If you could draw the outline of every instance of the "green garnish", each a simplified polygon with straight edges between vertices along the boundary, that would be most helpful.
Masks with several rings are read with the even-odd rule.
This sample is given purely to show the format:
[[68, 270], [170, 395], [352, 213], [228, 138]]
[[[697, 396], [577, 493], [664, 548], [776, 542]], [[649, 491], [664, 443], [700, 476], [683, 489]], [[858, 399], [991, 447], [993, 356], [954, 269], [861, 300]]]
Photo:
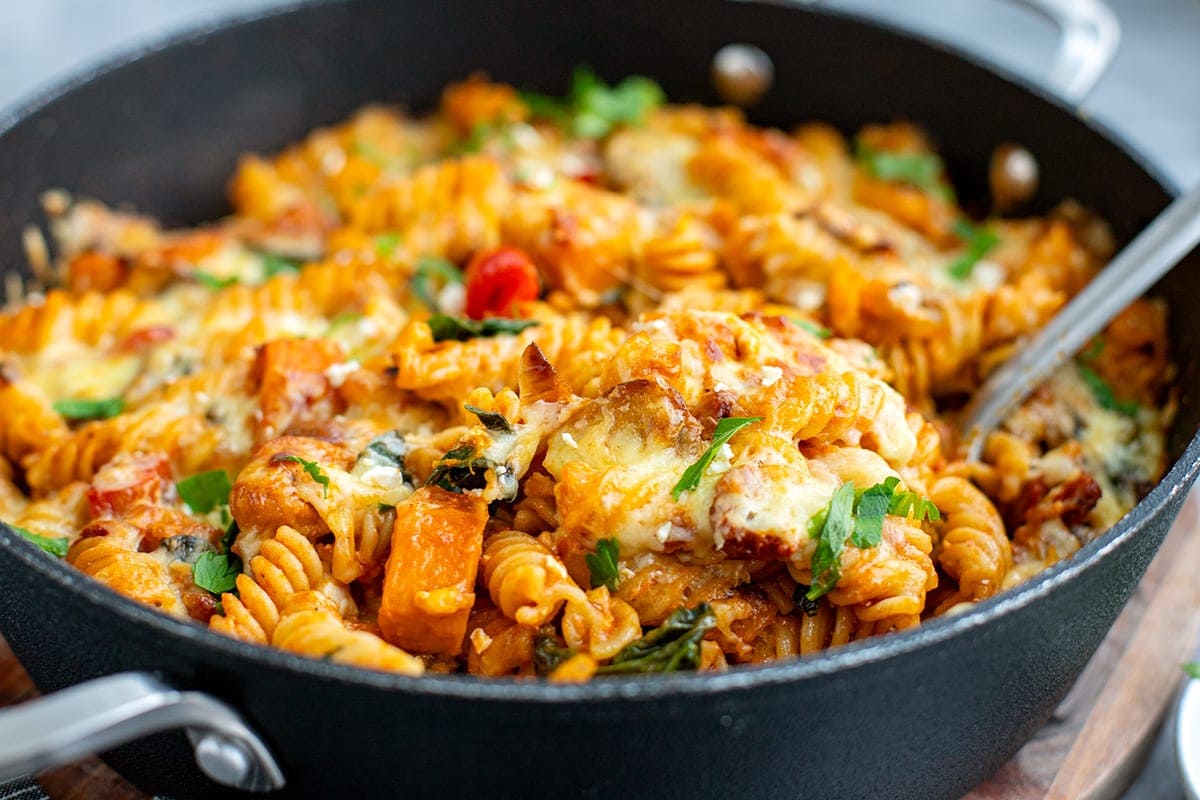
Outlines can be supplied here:
[[835, 587], [840, 578], [841, 558], [847, 539], [862, 550], [878, 546], [881, 540], [884, 518], [889, 515], [912, 517], [919, 522], [923, 520], [935, 521], [941, 517], [934, 503], [914, 492], [897, 489], [900, 479], [893, 476], [860, 492], [855, 490], [852, 482], [846, 482], [835, 491], [828, 506], [809, 519], [808, 535], [818, 543], [811, 560], [812, 583], [804, 597], [809, 601], [814, 601]]
[[1077, 363], [1077, 368], [1083, 380], [1087, 384], [1098, 404], [1103, 408], [1114, 411], [1129, 417], [1136, 417], [1140, 407], [1136, 402], [1117, 399], [1113, 388], [1097, 373], [1091, 367]]
[[820, 339], [827, 339], [833, 336], [832, 330], [800, 317], [788, 317], [794, 324], [810, 333]]
[[346, 311], [340, 313], [330, 320], [324, 336], [328, 337], [346, 326], [363, 318], [363, 313], [351, 311]]
[[1000, 239], [994, 231], [982, 226], [976, 226], [964, 219], [959, 218], [952, 224], [952, 231], [967, 244], [966, 251], [955, 259], [947, 268], [949, 275], [957, 280], [964, 280], [968, 279], [977, 263], [999, 243]]
[[390, 258], [401, 242], [401, 236], [397, 233], [384, 233], [376, 236], [374, 240], [376, 253], [382, 258], [386, 259]]
[[1194, 662], [1188, 662], [1180, 666], [1191, 678], [1200, 678], [1200, 663]]
[[487, 484], [486, 472], [495, 465], [486, 458], [475, 455], [475, 450], [469, 445], [449, 450], [436, 465], [426, 481], [426, 485], [436, 486], [445, 490], [457, 493], [485, 488]]
[[239, 279], [235, 276], [219, 277], [208, 272], [196, 270], [191, 273], [191, 277], [198, 283], [211, 290], [217, 291], [238, 283]]
[[533, 658], [536, 674], [543, 676], [547, 676], [577, 653], [560, 643], [553, 626], [548, 626], [542, 628], [535, 639]]
[[240, 532], [240, 528], [236, 520], [232, 520], [228, 525], [220, 541], [221, 552], [229, 553], [237, 537]]
[[585, 560], [590, 572], [592, 589], [602, 585], [615, 592], [619, 583], [618, 561], [619, 555], [619, 544], [616, 538], [598, 540], [596, 547], [596, 553], [586, 555]]
[[485, 410], [469, 404], [465, 404], [464, 408], [478, 418], [481, 424], [490, 431], [504, 433], [513, 433], [514, 429], [507, 419], [501, 414], [497, 412]]
[[351, 150], [354, 154], [366, 159], [385, 169], [392, 164], [393, 159], [385, 154], [373, 145], [364, 141], [355, 140], [351, 146]]
[[462, 273], [455, 264], [445, 259], [433, 256], [422, 256], [417, 261], [415, 270], [410, 283], [413, 293], [432, 311], [437, 312], [439, 308], [433, 291], [430, 286], [431, 279], [439, 278], [443, 287], [452, 283], [462, 284], [463, 280]]
[[298, 260], [271, 253], [263, 253], [262, 257], [264, 274], [266, 278], [270, 278], [285, 272], [296, 272], [300, 270], [302, 266], [302, 262]]
[[125, 409], [124, 399], [117, 397], [97, 400], [79, 399], [66, 399], [57, 401], [53, 405], [53, 409], [67, 420], [83, 420], [106, 419], [119, 415]]
[[280, 462], [290, 462], [299, 463], [314, 481], [323, 486], [323, 494], [327, 498], [330, 483], [330, 479], [322, 470], [319, 464], [301, 458], [293, 455], [280, 455], [274, 457], [273, 461]]
[[194, 475], [177, 482], [176, 488], [181, 498], [193, 512], [201, 514], [208, 513], [220, 506], [228, 505], [229, 497], [232, 486], [227, 471], [220, 469]]
[[1091, 362], [1099, 358], [1105, 348], [1106, 343], [1102, 336], [1096, 336], [1083, 351], [1078, 354], [1078, 358], [1082, 361]]
[[484, 338], [507, 334], [515, 334], [539, 324], [536, 320], [530, 320], [499, 318], [487, 318], [479, 321], [437, 313], [426, 321], [431, 329], [434, 341], [464, 341], [473, 338]]
[[859, 140], [856, 144], [856, 158], [864, 170], [873, 177], [884, 181], [904, 183], [929, 191], [944, 192], [946, 188], [939, 182], [945, 166], [939, 156], [931, 153], [906, 153], [874, 149]]
[[680, 608], [673, 612], [663, 624], [625, 647], [613, 658], [611, 663], [598, 669], [596, 674], [617, 674], [667, 672], [698, 668], [700, 659], [700, 642], [707, 631], [716, 626], [716, 617], [707, 603], [701, 603], [693, 609]]
[[232, 591], [236, 586], [236, 578], [242, 571], [242, 562], [238, 556], [228, 553], [219, 553], [211, 551], [201, 554], [193, 565], [192, 575], [194, 584], [198, 587], [217, 595]]
[[69, 548], [69, 539], [65, 537], [44, 537], [20, 527], [9, 525], [8, 527], [21, 537], [38, 547], [45, 552], [60, 558], [65, 558]]
[[694, 490], [698, 486], [705, 471], [715, 458], [717, 452], [735, 434], [743, 428], [762, 419], [761, 417], [731, 418], [720, 419], [714, 431], [712, 443], [699, 459], [687, 468], [672, 490], [673, 500], [678, 501], [683, 493]]
[[629, 76], [614, 86], [606, 85], [589, 67], [581, 66], [574, 71], [571, 88], [567, 96], [561, 99], [537, 93], [524, 92], [520, 95], [533, 116], [551, 120], [560, 124], [577, 138], [600, 138], [606, 136], [619, 124], [640, 124], [649, 111], [661, 105], [666, 100], [663, 91], [653, 80], [642, 76]]

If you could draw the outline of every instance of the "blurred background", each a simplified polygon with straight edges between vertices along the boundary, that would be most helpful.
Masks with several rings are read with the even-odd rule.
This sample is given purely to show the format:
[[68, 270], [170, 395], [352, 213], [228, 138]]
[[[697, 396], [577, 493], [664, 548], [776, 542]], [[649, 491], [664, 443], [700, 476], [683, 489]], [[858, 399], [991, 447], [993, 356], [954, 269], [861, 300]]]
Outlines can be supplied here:
[[[1200, 73], [1200, 0], [1107, 0], [1121, 22], [1122, 39], [1118, 57], [1083, 106], [1083, 112], [1122, 135], [1179, 188], [1200, 184]], [[0, 108], [10, 109], [50, 86], [116, 54], [129, 51], [172, 32], [230, 15], [252, 14], [272, 6], [288, 4], [280, 0], [41, 0], [26, 3], [0, 1]], [[1036, 83], [1050, 63], [1057, 37], [1053, 26], [1017, 4], [995, 0], [829, 0], [829, 6], [885, 20], [898, 27], [955, 44]], [[1125, 797], [1129, 800], [1177, 800], [1184, 797], [1174, 763], [1171, 725], [1167, 723], [1146, 766]]]

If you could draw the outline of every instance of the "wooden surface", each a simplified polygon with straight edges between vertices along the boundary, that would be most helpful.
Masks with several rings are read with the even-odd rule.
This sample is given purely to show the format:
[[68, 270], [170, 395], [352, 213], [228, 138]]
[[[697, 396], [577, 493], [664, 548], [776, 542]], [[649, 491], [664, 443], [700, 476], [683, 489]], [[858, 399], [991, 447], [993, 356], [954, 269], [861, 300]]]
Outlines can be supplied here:
[[[1195, 579], [1200, 557], [1200, 493], [1193, 493], [1133, 598], [1086, 669], [1048, 724], [993, 778], [967, 795], [966, 800], [1106, 800], [1120, 796], [1139, 769], [1183, 676], [1178, 666], [1192, 656], [1200, 630], [1200, 582]], [[128, 784], [95, 758], [39, 776], [39, 781], [53, 800], [147, 800], [147, 796]], [[0, 639], [0, 705], [28, 699], [36, 694], [23, 670]]]

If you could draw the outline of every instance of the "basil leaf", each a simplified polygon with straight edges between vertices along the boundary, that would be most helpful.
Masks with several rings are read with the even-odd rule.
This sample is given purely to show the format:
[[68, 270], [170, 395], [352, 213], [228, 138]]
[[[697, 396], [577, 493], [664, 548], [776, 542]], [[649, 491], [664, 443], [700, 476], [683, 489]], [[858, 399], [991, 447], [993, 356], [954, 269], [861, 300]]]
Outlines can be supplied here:
[[68, 552], [70, 541], [65, 537], [44, 537], [20, 527], [9, 525], [8, 527], [21, 537], [38, 547], [45, 552], [59, 558], [64, 558]]
[[619, 579], [618, 561], [619, 555], [619, 544], [616, 538], [598, 540], [596, 547], [596, 553], [585, 555], [585, 561], [589, 569], [592, 589], [602, 585], [614, 592], [618, 589]]
[[431, 279], [436, 278], [440, 279], [443, 286], [452, 283], [462, 284], [463, 280], [463, 275], [456, 265], [445, 259], [432, 256], [423, 256], [418, 259], [415, 270], [410, 282], [413, 293], [433, 312], [437, 312], [439, 308], [436, 298], [430, 284]]
[[116, 416], [123, 412], [125, 404], [123, 399], [119, 397], [98, 400], [76, 399], [66, 399], [58, 401], [53, 404], [53, 409], [67, 420], [83, 420], [104, 419]]
[[232, 487], [230, 479], [226, 471], [222, 469], [202, 473], [188, 477], [176, 483], [176, 488], [181, 498], [194, 513], [204, 514], [210, 512], [219, 506], [228, 505], [229, 495]]
[[596, 674], [621, 674], [670, 672], [698, 668], [700, 660], [700, 643], [706, 632], [716, 626], [716, 617], [707, 603], [701, 603], [693, 609], [680, 608], [673, 612], [663, 624], [625, 647], [613, 658], [611, 663], [598, 669]]
[[314, 481], [323, 486], [323, 494], [327, 498], [330, 480], [323, 472], [319, 464], [301, 458], [293, 455], [277, 455], [272, 459], [277, 462], [290, 462], [299, 463]]
[[211, 290], [217, 291], [238, 283], [239, 279], [235, 276], [219, 277], [207, 272], [199, 270], [195, 270], [190, 273], [190, 277], [198, 283]]
[[812, 585], [806, 595], [809, 600], [816, 600], [834, 588], [840, 578], [841, 557], [846, 542], [854, 528], [853, 510], [855, 498], [854, 483], [847, 481], [834, 492], [821, 523], [817, 537], [818, 543], [811, 560]]
[[515, 334], [539, 324], [536, 320], [529, 320], [498, 318], [488, 318], [479, 321], [437, 313], [430, 317], [427, 321], [432, 333], [434, 341], [464, 341], [473, 338], [487, 338], [507, 334]]
[[491, 431], [503, 433], [513, 433], [514, 429], [507, 419], [501, 414], [497, 412], [485, 410], [469, 404], [465, 404], [464, 408], [476, 416], [484, 427]]
[[762, 419], [761, 417], [736, 418], [723, 418], [718, 422], [714, 432], [712, 443], [699, 459], [687, 468], [672, 490], [673, 500], [678, 501], [684, 492], [691, 491], [698, 487], [705, 471], [715, 458], [717, 452], [735, 434], [743, 428]]
[[236, 578], [242, 571], [242, 562], [238, 556], [226, 553], [224, 554], [210, 551], [201, 554], [193, 565], [192, 575], [194, 584], [198, 587], [217, 595], [232, 591], [236, 586]]
[[955, 259], [947, 268], [948, 274], [958, 280], [965, 280], [969, 278], [975, 266], [989, 252], [998, 245], [1000, 240], [996, 233], [989, 229], [981, 226], [975, 226], [963, 219], [958, 219], [952, 225], [953, 232], [967, 243], [966, 251]]
[[1114, 391], [1104, 379], [1090, 367], [1077, 363], [1077, 368], [1083, 380], [1087, 384], [1098, 404], [1103, 408], [1114, 411], [1129, 417], [1136, 417], [1140, 408], [1137, 403], [1118, 399]]

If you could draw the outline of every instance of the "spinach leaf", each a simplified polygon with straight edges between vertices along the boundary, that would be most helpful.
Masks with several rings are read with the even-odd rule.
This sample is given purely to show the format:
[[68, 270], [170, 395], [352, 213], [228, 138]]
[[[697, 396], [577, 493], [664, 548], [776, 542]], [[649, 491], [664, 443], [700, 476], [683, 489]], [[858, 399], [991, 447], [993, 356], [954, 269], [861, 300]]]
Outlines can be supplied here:
[[514, 334], [539, 324], [536, 320], [497, 318], [488, 318], [479, 321], [437, 313], [430, 317], [427, 322], [431, 329], [434, 341], [464, 341], [473, 338], [486, 338], [506, 334]]
[[705, 633], [716, 625], [716, 618], [708, 603], [701, 603], [693, 609], [680, 608], [673, 612], [663, 624], [625, 647], [613, 658], [611, 663], [598, 669], [596, 674], [620, 674], [670, 672], [698, 668], [700, 660], [700, 643]]
[[45, 552], [59, 558], [65, 558], [69, 548], [69, 539], [65, 537], [44, 537], [20, 527], [9, 525], [11, 529], [24, 539], [35, 545]]

